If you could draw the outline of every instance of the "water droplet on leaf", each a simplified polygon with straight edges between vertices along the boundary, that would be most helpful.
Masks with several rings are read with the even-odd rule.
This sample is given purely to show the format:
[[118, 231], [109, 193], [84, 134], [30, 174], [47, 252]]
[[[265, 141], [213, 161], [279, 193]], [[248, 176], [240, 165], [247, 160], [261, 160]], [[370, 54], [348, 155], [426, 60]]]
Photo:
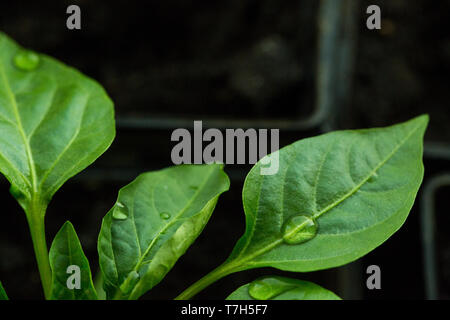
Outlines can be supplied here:
[[165, 212], [161, 212], [160, 215], [161, 219], [167, 220], [170, 219], [171, 216], [170, 213]]
[[112, 215], [114, 219], [119, 220], [124, 220], [128, 218], [128, 210], [126, 206], [122, 203], [121, 202], [117, 202], [113, 210], [113, 211]]
[[31, 71], [37, 68], [38, 65], [40, 60], [39, 56], [35, 53], [31, 51], [25, 50], [20, 50], [14, 57], [13, 61], [15, 66], [20, 69], [26, 71]]
[[294, 286], [278, 279], [273, 277], [263, 277], [252, 282], [249, 286], [248, 290], [249, 294], [253, 299], [260, 300], [268, 300], [275, 297], [288, 290], [294, 287]]
[[25, 197], [25, 194], [15, 185], [11, 184], [9, 191], [12, 196], [17, 200], [21, 199]]
[[283, 237], [284, 242], [288, 244], [300, 244], [310, 240], [316, 236], [318, 228], [316, 221], [310, 217], [305, 215], [298, 215], [292, 217], [287, 220], [282, 229]]
[[369, 177], [368, 182], [369, 182], [371, 183], [376, 181], [378, 177], [378, 175], [379, 174], [375, 173], [373, 175]]
[[129, 273], [124, 281], [120, 287], [120, 291], [124, 294], [126, 295], [130, 293], [137, 283], [139, 281], [140, 277], [139, 273], [133, 270]]

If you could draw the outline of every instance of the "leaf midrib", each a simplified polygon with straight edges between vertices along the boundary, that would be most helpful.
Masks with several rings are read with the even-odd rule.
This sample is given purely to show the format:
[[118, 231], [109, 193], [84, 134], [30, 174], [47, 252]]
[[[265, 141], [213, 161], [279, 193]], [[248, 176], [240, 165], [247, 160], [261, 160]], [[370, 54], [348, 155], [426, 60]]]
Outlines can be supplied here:
[[[378, 222], [378, 223], [374, 224], [367, 228], [350, 232], [338, 234], [329, 234], [329, 233], [322, 235], [318, 235], [318, 237], [331, 237], [355, 235], [363, 232], [369, 229], [372, 229], [377, 227], [392, 218], [392, 216], [390, 216], [385, 219]], [[251, 265], [262, 265], [273, 262], [274, 261], [268, 261], [260, 260]], [[299, 260], [289, 259], [287, 260], [282, 260], [276, 262], [278, 263], [286, 263], [295, 262]], [[302, 261], [314, 261], [318, 260], [315, 258], [311, 258], [307, 259], [302, 257]], [[341, 256], [338, 254], [330, 256], [327, 259], [335, 258]], [[410, 198], [415, 192], [411, 191], [406, 198]], [[404, 201], [407, 202], [407, 200]], [[345, 253], [348, 254], [350, 253]]]
[[197, 197], [204, 186], [210, 178], [215, 169], [213, 165], [212, 167], [205, 179], [191, 198], [181, 211], [168, 223], [163, 227], [153, 239], [142, 256], [141, 257], [136, 265], [133, 270], [137, 272], [139, 270], [148, 254], [149, 254], [155, 243], [160, 237], [160, 235], [164, 232], [176, 222], [177, 222], [178, 218], [187, 210], [192, 203]]
[[[71, 242], [71, 236], [72, 238], [71, 229], [70, 231], [68, 227], [66, 233], [67, 245], [68, 253], [70, 264], [71, 266], [73, 263], [72, 255]], [[77, 290], [69, 290], [72, 292], [72, 296], [75, 301], [75, 291]]]
[[[420, 128], [421, 124], [419, 124], [407, 134], [405, 138], [400, 141], [386, 157], [386, 158], [381, 161], [362, 181], [343, 196], [329, 205], [319, 212], [313, 215], [313, 218], [316, 219], [325, 213], [329, 211], [347, 199], [355, 193], [369, 180], [371, 176], [392, 158], [392, 157], [416, 131]], [[238, 260], [234, 260], [236, 265], [242, 265], [247, 262], [263, 254], [284, 242], [282, 236], [268, 245], [260, 249], [249, 255], [245, 258]], [[298, 230], [297, 229], [293, 229], [292, 233], [294, 233]], [[239, 258], [242, 255], [238, 255]]]
[[[39, 124], [34, 128], [31, 134], [27, 138], [22, 122], [17, 101], [8, 79], [2, 62], [0, 62], [0, 74], [6, 89], [8, 98], [13, 108], [14, 115], [17, 123], [11, 122], [18, 130], [23, 141], [27, 158], [28, 166], [30, 170], [31, 180], [30, 182], [26, 176], [11, 163], [7, 158], [3, 157], [22, 177], [27, 184], [31, 187], [34, 195], [39, 194], [45, 181], [46, 181], [51, 172], [74, 142], [77, 138], [81, 129], [81, 125], [77, 126], [76, 130], [69, 142], [55, 160], [42, 178], [38, 185], [37, 173], [33, 155], [30, 143], [30, 139], [37, 128]], [[87, 102], [89, 99], [89, 93], [86, 93], [86, 95], [82, 116], [83, 116], [86, 109]], [[50, 106], [46, 113], [40, 121], [44, 120], [50, 109]], [[51, 190], [50, 194], [55, 191]], [[56, 184], [56, 186], [59, 182], [59, 179]]]
[[13, 93], [7, 77], [4, 70], [3, 63], [0, 63], [0, 73], [6, 89], [11, 105], [12, 103], [14, 114], [16, 119], [19, 132], [24, 143], [28, 161], [28, 165], [30, 169], [31, 179], [31, 185], [34, 193], [37, 194], [37, 180], [36, 171], [30, 145], [28, 140], [26, 137], [19, 112], [17, 102]]

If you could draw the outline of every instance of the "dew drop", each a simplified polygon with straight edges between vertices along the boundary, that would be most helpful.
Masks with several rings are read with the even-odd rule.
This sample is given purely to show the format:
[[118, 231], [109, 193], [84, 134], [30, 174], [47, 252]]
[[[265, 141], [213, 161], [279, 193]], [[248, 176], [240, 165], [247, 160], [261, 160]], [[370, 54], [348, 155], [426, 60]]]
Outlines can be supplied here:
[[124, 294], [129, 294], [135, 286], [138, 281], [139, 281], [140, 277], [139, 273], [133, 270], [129, 273], [120, 287], [120, 291]]
[[12, 196], [17, 200], [21, 199], [25, 197], [25, 194], [15, 185], [11, 184], [9, 191]]
[[20, 50], [14, 57], [13, 61], [15, 66], [20, 69], [26, 71], [31, 71], [37, 68], [38, 65], [40, 60], [39, 56], [35, 53], [31, 51], [25, 50]]
[[124, 220], [128, 218], [128, 210], [126, 206], [122, 203], [121, 202], [117, 202], [113, 210], [113, 214], [112, 215], [114, 219], [119, 220]]
[[160, 215], [161, 219], [167, 220], [170, 219], [171, 215], [170, 213], [166, 212], [161, 212]]
[[254, 281], [249, 285], [248, 292], [250, 296], [254, 299], [259, 300], [268, 300], [276, 296], [277, 296], [293, 287], [292, 285], [273, 277], [264, 277]]
[[283, 237], [284, 242], [288, 244], [300, 244], [310, 240], [316, 236], [318, 228], [318, 224], [311, 217], [304, 215], [298, 215], [292, 217], [287, 220], [282, 229]]
[[378, 177], [378, 175], [379, 174], [375, 173], [373, 175], [369, 177], [368, 182], [369, 182], [371, 183], [376, 181]]

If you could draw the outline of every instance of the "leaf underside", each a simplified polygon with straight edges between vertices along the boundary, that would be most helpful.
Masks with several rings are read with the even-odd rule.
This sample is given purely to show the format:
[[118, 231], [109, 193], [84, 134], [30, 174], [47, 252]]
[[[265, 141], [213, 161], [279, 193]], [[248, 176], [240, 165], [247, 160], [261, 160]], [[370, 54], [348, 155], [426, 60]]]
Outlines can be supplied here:
[[101, 86], [76, 70], [43, 54], [36, 54], [40, 60], [35, 70], [23, 70], [14, 63], [14, 57], [24, 49], [0, 31], [0, 170], [11, 183], [11, 192], [26, 210], [32, 198], [38, 197], [44, 204], [48, 203], [53, 195], [65, 181], [87, 167], [109, 147], [115, 135], [114, 113], [113, 104]]
[[[84, 253], [77, 235], [71, 223], [67, 221], [57, 234], [52, 244], [49, 255], [52, 272], [52, 281], [51, 300], [97, 300], [97, 295], [93, 285], [91, 272], [88, 261]], [[77, 266], [80, 271], [80, 288], [69, 288], [68, 283], [68, 279], [74, 272], [67, 268], [71, 266]]]
[[[350, 262], [366, 254], [382, 243], [401, 227], [410, 211], [423, 178], [424, 169], [422, 161], [423, 147], [423, 137], [428, 121], [428, 116], [420, 116], [404, 123], [384, 128], [338, 131], [299, 141], [279, 150], [279, 171], [274, 175], [260, 175], [260, 162], [253, 167], [246, 178], [243, 190], [243, 201], [246, 218], [246, 231], [237, 244], [228, 260], [238, 265], [241, 270], [259, 267], [274, 267], [282, 270], [302, 272], [317, 270], [339, 266]], [[283, 241], [283, 227], [287, 220], [296, 215], [305, 215], [315, 220], [318, 225], [317, 235], [309, 241], [296, 245], [288, 244]]]
[[213, 164], [209, 165], [183, 165], [142, 174], [134, 181], [120, 190], [116, 204], [108, 213], [103, 220], [98, 242], [99, 259], [108, 299], [136, 299], [159, 283], [179, 258], [195, 240], [208, 221], [220, 194], [229, 189], [229, 179], [223, 171], [223, 165]]

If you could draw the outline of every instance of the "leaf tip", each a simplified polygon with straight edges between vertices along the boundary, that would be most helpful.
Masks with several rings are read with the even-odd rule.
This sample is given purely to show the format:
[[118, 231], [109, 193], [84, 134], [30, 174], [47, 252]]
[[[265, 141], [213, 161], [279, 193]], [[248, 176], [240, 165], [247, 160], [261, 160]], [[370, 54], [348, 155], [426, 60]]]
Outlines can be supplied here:
[[74, 228], [73, 224], [69, 221], [66, 221], [61, 228], [61, 230], [64, 230], [68, 228], [73, 229], [74, 229]]
[[419, 123], [421, 127], [426, 128], [428, 125], [430, 118], [428, 114], [422, 114], [410, 120], [412, 122]]
[[75, 229], [73, 225], [70, 221], [66, 221], [60, 229], [56, 235], [54, 239], [54, 242], [56, 242], [56, 240], [62, 237], [69, 237], [72, 235], [76, 235], [76, 233]]

